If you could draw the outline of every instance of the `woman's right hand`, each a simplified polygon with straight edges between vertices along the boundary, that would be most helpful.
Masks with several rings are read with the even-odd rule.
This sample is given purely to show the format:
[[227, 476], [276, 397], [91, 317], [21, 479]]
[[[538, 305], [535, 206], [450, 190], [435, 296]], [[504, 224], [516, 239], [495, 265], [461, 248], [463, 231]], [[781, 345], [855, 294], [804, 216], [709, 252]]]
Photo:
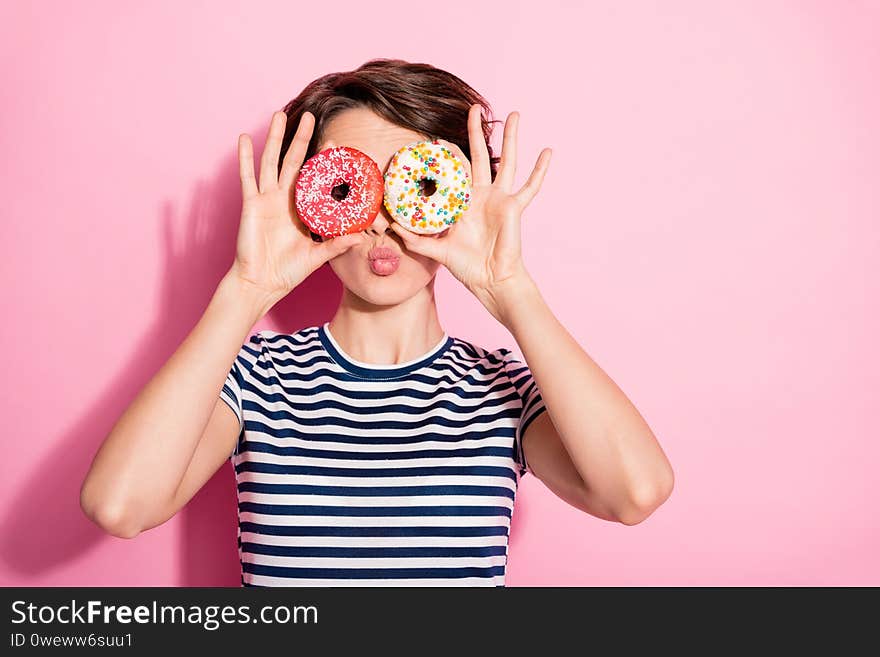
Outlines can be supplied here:
[[276, 302], [282, 298], [325, 262], [349, 249], [363, 239], [359, 233], [330, 238], [320, 242], [313, 241], [307, 228], [296, 214], [293, 191], [314, 129], [314, 114], [303, 112], [295, 135], [285, 156], [280, 174], [278, 172], [278, 161], [287, 119], [285, 112], [279, 111], [273, 114], [265, 147], [261, 157], [259, 187], [255, 179], [252, 141], [247, 133], [239, 136], [239, 161], [243, 203], [234, 262], [230, 272]]

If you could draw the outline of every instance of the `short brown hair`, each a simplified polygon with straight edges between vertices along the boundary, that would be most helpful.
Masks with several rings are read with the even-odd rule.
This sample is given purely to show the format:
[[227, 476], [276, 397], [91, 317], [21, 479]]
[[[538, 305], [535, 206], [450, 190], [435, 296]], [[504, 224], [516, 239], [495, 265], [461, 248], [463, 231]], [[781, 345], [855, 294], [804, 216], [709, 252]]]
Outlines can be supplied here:
[[315, 117], [315, 126], [305, 159], [313, 156], [322, 140], [324, 127], [334, 115], [345, 109], [365, 106], [388, 121], [432, 138], [439, 138], [456, 144], [466, 155], [470, 154], [467, 119], [469, 106], [478, 103], [484, 108], [481, 117], [482, 129], [490, 157], [491, 179], [495, 179], [499, 157], [494, 156], [489, 142], [493, 124], [501, 121], [486, 119], [492, 116], [491, 107], [481, 95], [457, 76], [425, 63], [411, 63], [399, 59], [377, 58], [368, 61], [352, 71], [327, 74], [309, 83], [298, 96], [289, 102], [283, 109], [287, 116], [286, 130], [281, 147], [278, 168], [280, 173], [284, 158], [298, 126], [302, 113], [309, 110]]

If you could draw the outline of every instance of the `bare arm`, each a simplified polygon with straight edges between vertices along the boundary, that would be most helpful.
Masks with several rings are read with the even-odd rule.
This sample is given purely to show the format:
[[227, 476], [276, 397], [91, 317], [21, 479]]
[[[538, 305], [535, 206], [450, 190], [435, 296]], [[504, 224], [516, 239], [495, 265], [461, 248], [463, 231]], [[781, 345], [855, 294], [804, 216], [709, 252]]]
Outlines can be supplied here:
[[674, 482], [673, 470], [653, 432], [633, 404], [608, 375], [597, 365], [551, 312], [531, 277], [523, 271], [496, 288], [495, 295], [503, 321], [516, 340], [531, 370], [547, 409], [545, 417], [538, 417], [527, 429], [523, 437], [523, 450], [534, 473], [559, 495], [580, 509], [598, 517], [631, 525], [642, 521], [670, 496]]
[[80, 504], [85, 514], [108, 532], [125, 539], [164, 522], [178, 511], [229, 457], [239, 433], [238, 418], [218, 396], [228, 374], [254, 323], [320, 265], [362, 241], [362, 234], [346, 235], [315, 243], [296, 214], [290, 198], [313, 132], [314, 115], [304, 112], [280, 168], [278, 159], [286, 128], [286, 114], [274, 113], [261, 161], [259, 186], [254, 171], [252, 142], [247, 134], [239, 135], [239, 157], [243, 204], [234, 263], [219, 284], [202, 317], [175, 352], [126, 409], [100, 447], [80, 490]]
[[[174, 353], [141, 391], [118, 420], [96, 454], [81, 490], [81, 507], [90, 518], [110, 533], [127, 537], [167, 519], [155, 516], [169, 508], [219, 399], [219, 392], [238, 352], [253, 326], [272, 304], [267, 295], [228, 273], [221, 281], [200, 320]], [[230, 411], [233, 421], [219, 425], [224, 428], [211, 436], [210, 452], [216, 464], [211, 473], [215, 472], [232, 451], [238, 435], [238, 422]]]

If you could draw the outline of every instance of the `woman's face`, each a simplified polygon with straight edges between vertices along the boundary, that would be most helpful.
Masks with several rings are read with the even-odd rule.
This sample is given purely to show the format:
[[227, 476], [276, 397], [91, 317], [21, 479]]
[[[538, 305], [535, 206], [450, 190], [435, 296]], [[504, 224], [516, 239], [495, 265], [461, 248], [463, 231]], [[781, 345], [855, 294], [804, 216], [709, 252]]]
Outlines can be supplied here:
[[[344, 253], [330, 260], [330, 267], [348, 290], [369, 303], [376, 305], [396, 305], [411, 297], [428, 285], [435, 275], [440, 263], [427, 257], [406, 251], [401, 239], [389, 228], [393, 221], [383, 204], [373, 223], [361, 233], [361, 241]], [[393, 155], [403, 146], [429, 137], [388, 122], [368, 108], [358, 107], [344, 110], [332, 118], [325, 127], [323, 139], [317, 151], [336, 146], [347, 146], [360, 150], [373, 159], [384, 175]], [[379, 263], [371, 267], [369, 253], [375, 247], [390, 247], [399, 257], [399, 265], [393, 272]], [[430, 236], [436, 238], [443, 233]]]

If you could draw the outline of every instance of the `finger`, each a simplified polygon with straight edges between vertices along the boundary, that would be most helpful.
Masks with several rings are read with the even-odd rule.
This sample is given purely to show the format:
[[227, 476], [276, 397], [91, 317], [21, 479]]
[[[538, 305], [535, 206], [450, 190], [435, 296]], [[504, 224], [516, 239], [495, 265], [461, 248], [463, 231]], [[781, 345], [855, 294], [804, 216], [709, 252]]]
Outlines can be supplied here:
[[275, 188], [278, 183], [278, 160], [281, 142], [283, 137], [286, 120], [285, 112], [278, 111], [273, 114], [261, 159], [259, 183], [260, 192]]
[[509, 114], [504, 126], [503, 136], [502, 149], [498, 171], [495, 182], [500, 186], [501, 190], [509, 193], [513, 186], [515, 176], [516, 162], [517, 130], [519, 119], [519, 113], [515, 111]]
[[361, 233], [359, 232], [326, 239], [319, 243], [313, 242], [313, 247], [317, 256], [317, 260], [321, 264], [345, 252], [360, 243], [363, 238]]
[[285, 155], [279, 179], [279, 186], [283, 189], [289, 189], [300, 170], [312, 136], [316, 117], [310, 112], [306, 111], [301, 115], [298, 127]]
[[482, 128], [482, 110], [481, 105], [475, 104], [470, 107], [468, 117], [468, 128], [471, 166], [472, 170], [472, 181], [474, 185], [487, 186], [491, 184], [491, 170], [488, 150]]
[[395, 221], [389, 225], [402, 240], [406, 249], [414, 253], [428, 257], [443, 263], [443, 256], [444, 250], [437, 237], [430, 235], [422, 235], [414, 233], [405, 228]]
[[240, 176], [243, 200], [257, 194], [258, 190], [255, 178], [253, 154], [253, 146], [249, 135], [245, 134], [240, 134], [238, 142]]
[[534, 198], [540, 188], [549, 165], [552, 153], [552, 149], [546, 147], [539, 155], [537, 162], [528, 179], [521, 189], [514, 196], [523, 208]]

